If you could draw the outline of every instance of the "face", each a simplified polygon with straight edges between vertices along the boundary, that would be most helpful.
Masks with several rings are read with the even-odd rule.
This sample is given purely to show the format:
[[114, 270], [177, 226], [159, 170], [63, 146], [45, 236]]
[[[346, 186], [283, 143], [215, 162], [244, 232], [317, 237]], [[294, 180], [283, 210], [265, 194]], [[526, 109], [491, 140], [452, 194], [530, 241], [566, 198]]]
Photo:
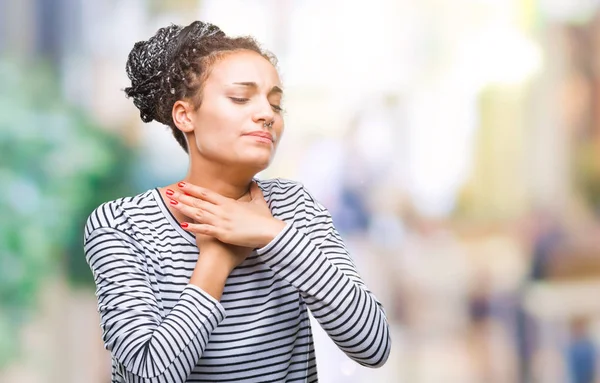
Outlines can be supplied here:
[[174, 119], [183, 118], [186, 124], [177, 124], [180, 129], [185, 131], [188, 138], [190, 156], [198, 155], [206, 160], [230, 166], [240, 166], [255, 169], [257, 172], [266, 168], [272, 160], [283, 131], [283, 120], [281, 114], [281, 103], [282, 95], [280, 79], [276, 69], [270, 62], [258, 54], [250, 51], [242, 51], [226, 55], [214, 64], [204, 85], [200, 107], [191, 111], [188, 105], [184, 113], [183, 108], [177, 113], [177, 102], [174, 108]]

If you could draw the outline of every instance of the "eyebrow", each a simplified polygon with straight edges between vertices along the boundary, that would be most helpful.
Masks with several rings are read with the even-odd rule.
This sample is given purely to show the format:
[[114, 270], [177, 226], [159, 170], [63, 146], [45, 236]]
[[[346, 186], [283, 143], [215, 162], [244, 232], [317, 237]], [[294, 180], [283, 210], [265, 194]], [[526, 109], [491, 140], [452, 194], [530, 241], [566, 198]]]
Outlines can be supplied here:
[[[256, 89], [257, 87], [258, 89], [258, 84], [255, 82], [235, 82], [232, 84], [239, 85], [240, 85]], [[270, 94], [276, 93], [283, 94], [283, 90], [281, 88], [277, 86], [273, 86], [269, 93]]]

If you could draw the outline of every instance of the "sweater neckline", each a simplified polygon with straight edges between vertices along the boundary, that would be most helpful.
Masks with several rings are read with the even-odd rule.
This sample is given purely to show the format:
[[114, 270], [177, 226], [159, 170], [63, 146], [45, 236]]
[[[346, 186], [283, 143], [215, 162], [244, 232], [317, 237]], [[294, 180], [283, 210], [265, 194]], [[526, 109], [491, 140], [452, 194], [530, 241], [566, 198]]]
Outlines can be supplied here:
[[196, 245], [196, 239], [195, 235], [183, 229], [175, 217], [169, 209], [166, 204], [158, 188], [154, 188], [152, 191], [153, 196], [157, 204], [164, 216], [173, 228], [176, 231], [191, 244]]

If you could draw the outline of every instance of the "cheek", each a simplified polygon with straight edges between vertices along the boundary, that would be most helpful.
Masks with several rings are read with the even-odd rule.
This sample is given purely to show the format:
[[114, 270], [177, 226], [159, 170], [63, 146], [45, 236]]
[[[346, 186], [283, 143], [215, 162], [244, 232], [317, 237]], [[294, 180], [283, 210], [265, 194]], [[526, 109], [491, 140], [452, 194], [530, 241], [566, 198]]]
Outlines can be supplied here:
[[234, 136], [226, 126], [220, 125], [212, 125], [211, 127], [207, 126], [202, 129], [198, 129], [196, 136], [196, 142], [200, 153], [214, 157], [220, 157], [224, 155], [228, 152], [225, 148], [229, 148], [235, 144]]
[[198, 119], [195, 128], [196, 141], [200, 150], [212, 150], [229, 146], [233, 143], [232, 141], [239, 135], [240, 125], [239, 116], [232, 111], [227, 105], [223, 105], [219, 103], [215, 103], [211, 105], [206, 105], [206, 110]]
[[285, 126], [284, 126], [283, 122], [278, 126], [280, 127], [276, 127], [274, 132], [277, 138], [277, 142], [279, 143], [280, 142], [285, 130]]

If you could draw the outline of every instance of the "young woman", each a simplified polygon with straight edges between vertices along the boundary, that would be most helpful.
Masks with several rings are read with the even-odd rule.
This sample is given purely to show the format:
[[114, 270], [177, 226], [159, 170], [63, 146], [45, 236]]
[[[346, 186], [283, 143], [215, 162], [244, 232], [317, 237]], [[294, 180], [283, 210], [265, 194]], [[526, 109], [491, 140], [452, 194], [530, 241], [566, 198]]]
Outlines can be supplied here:
[[363, 283], [327, 211], [300, 183], [282, 179], [258, 180], [253, 177], [270, 164], [285, 127], [281, 113], [282, 88], [273, 57], [262, 50], [252, 38], [230, 38], [214, 25], [197, 21], [185, 27], [174, 25], [160, 29], [149, 40], [136, 43], [128, 57], [127, 72], [132, 84], [125, 91], [137, 107], [144, 122], [156, 120], [170, 127], [174, 137], [190, 156], [189, 172], [181, 182], [103, 204], [90, 215], [85, 230], [85, 255], [95, 278], [104, 344], [113, 357], [112, 382], [317, 382], [315, 354], [308, 315], [308, 308], [334, 342], [351, 358], [364, 366], [377, 367], [385, 364], [391, 345], [387, 320], [380, 304]]

